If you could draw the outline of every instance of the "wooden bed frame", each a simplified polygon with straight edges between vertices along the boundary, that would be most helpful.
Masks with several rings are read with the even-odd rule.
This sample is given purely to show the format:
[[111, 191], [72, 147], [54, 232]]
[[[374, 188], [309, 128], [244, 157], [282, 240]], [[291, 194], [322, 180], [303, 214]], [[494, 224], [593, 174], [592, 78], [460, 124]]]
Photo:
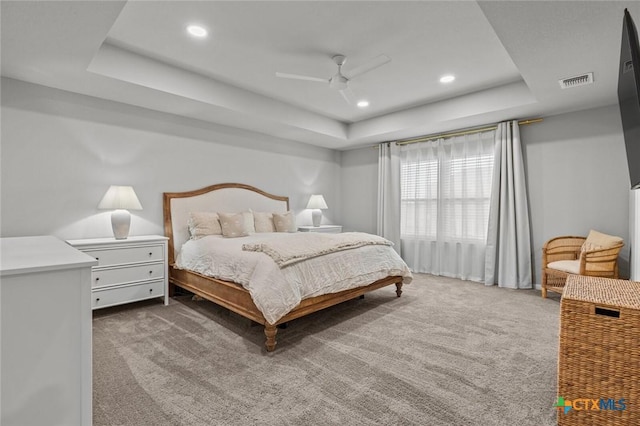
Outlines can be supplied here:
[[189, 212], [195, 211], [228, 212], [239, 212], [250, 208], [256, 211], [286, 212], [289, 208], [289, 198], [273, 195], [251, 186], [237, 183], [225, 183], [210, 186], [191, 192], [163, 193], [163, 203], [165, 235], [169, 238], [168, 245], [170, 294], [176, 285], [264, 326], [266, 350], [270, 352], [275, 349], [277, 328], [278, 325], [320, 310], [355, 298], [382, 287], [395, 284], [397, 297], [402, 293], [402, 276], [390, 276], [374, 282], [366, 286], [314, 297], [302, 300], [299, 305], [274, 324], [269, 324], [254, 303], [248, 291], [238, 284], [205, 276], [197, 273], [174, 268], [177, 251], [188, 238], [187, 218]]

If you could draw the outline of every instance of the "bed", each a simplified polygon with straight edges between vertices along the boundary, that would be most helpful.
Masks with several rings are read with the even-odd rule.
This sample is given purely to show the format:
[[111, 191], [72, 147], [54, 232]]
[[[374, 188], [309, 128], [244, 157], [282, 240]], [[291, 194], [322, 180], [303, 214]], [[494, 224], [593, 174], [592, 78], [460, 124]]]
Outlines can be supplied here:
[[[165, 235], [169, 238], [168, 245], [170, 294], [178, 286], [264, 326], [266, 352], [272, 352], [276, 346], [276, 336], [279, 325], [331, 306], [362, 296], [366, 293], [383, 287], [395, 285], [396, 296], [401, 297], [403, 283], [410, 283], [412, 278], [408, 268], [391, 247], [378, 244], [379, 240], [366, 246], [328, 254], [304, 261], [292, 260], [293, 264], [277, 265], [276, 258], [270, 259], [267, 254], [249, 250], [238, 253], [246, 261], [258, 262], [260, 271], [265, 270], [264, 276], [270, 277], [269, 284], [282, 289], [282, 293], [300, 293], [298, 301], [280, 295], [296, 305], [284, 308], [279, 306], [277, 314], [265, 309], [265, 303], [261, 303], [255, 289], [267, 287], [253, 283], [263, 276], [254, 273], [253, 278], [241, 277], [235, 279], [219, 270], [242, 269], [240, 260], [231, 259], [233, 266], [220, 265], [231, 251], [262, 247], [270, 242], [284, 246], [285, 239], [298, 240], [308, 233], [296, 233], [254, 234], [238, 238], [225, 238], [221, 235], [209, 235], [195, 240], [190, 233], [190, 219], [193, 213], [244, 212], [272, 212], [275, 216], [289, 212], [289, 197], [273, 195], [252, 186], [238, 183], [224, 183], [186, 192], [163, 193], [163, 202]], [[375, 262], [392, 265], [385, 269], [363, 273], [353, 278], [335, 280], [340, 286], [325, 289], [323, 285], [313, 283], [312, 290], [288, 290], [278, 277], [279, 273], [293, 274], [295, 269], [303, 269], [301, 283], [306, 285], [306, 280], [315, 282], [315, 276], [310, 271], [320, 271], [318, 276], [329, 276], [332, 272], [325, 264], [334, 265], [339, 259], [359, 265]], [[205, 262], [215, 263], [217, 269], [207, 266]], [[382, 262], [374, 256], [386, 256]], [[362, 261], [347, 256], [359, 256]], [[211, 250], [203, 255], [201, 250]], [[350, 237], [346, 234], [340, 238]], [[314, 238], [320, 238], [318, 233]]]

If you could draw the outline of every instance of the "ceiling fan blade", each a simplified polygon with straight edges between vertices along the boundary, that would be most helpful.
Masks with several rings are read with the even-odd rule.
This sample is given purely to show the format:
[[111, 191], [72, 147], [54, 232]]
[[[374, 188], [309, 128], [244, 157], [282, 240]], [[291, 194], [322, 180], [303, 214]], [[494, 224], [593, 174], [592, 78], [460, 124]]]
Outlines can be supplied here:
[[276, 72], [276, 76], [282, 78], [295, 79], [300, 80], [311, 81], [327, 83], [330, 80], [321, 78], [309, 76], [294, 74], [290, 74], [286, 73]]
[[356, 99], [355, 95], [352, 90], [348, 87], [346, 89], [340, 90], [339, 91], [342, 96], [349, 105], [355, 105], [356, 101]]
[[352, 70], [344, 74], [350, 79], [370, 71], [383, 65], [391, 61], [391, 58], [390, 58], [384, 54], [378, 56], [363, 64], [352, 69]]

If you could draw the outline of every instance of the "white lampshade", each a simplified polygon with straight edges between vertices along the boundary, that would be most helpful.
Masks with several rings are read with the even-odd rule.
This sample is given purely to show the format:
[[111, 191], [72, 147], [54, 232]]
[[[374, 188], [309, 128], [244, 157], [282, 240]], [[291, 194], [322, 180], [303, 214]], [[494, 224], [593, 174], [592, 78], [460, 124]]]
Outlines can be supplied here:
[[311, 196], [308, 203], [306, 208], [309, 209], [327, 209], [328, 207], [323, 197], [323, 195], [311, 195]]
[[130, 222], [130, 215], [128, 210], [142, 210], [141, 204], [131, 186], [110, 186], [97, 207], [100, 209], [115, 209], [111, 216], [112, 227], [115, 239], [125, 239], [129, 236]]
[[328, 207], [322, 195], [311, 195], [311, 196], [307, 205], [307, 209], [313, 209], [312, 214], [312, 222], [314, 227], [319, 227], [322, 219], [322, 213], [321, 209], [327, 209]]
[[115, 209], [138, 210], [142, 210], [142, 207], [138, 199], [132, 186], [110, 186], [108, 190], [103, 197], [98, 206], [99, 209]]

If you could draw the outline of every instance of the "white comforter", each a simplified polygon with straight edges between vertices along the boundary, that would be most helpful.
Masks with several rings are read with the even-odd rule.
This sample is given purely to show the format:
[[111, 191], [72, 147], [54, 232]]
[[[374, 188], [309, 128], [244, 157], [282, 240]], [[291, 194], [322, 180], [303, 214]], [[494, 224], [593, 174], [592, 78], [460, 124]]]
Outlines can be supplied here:
[[195, 240], [190, 240], [184, 244], [178, 256], [176, 264], [178, 268], [190, 270], [208, 276], [240, 284], [249, 291], [255, 304], [269, 323], [273, 324], [299, 304], [302, 299], [363, 286], [388, 276], [404, 276], [403, 283], [410, 283], [413, 278], [408, 267], [391, 247], [386, 245], [370, 245], [323, 255], [280, 268], [270, 256], [260, 252], [242, 251], [243, 244], [256, 244], [275, 238], [287, 238], [298, 234], [278, 233], [258, 233], [247, 237], [235, 238], [224, 238], [220, 236], [210, 236]]

